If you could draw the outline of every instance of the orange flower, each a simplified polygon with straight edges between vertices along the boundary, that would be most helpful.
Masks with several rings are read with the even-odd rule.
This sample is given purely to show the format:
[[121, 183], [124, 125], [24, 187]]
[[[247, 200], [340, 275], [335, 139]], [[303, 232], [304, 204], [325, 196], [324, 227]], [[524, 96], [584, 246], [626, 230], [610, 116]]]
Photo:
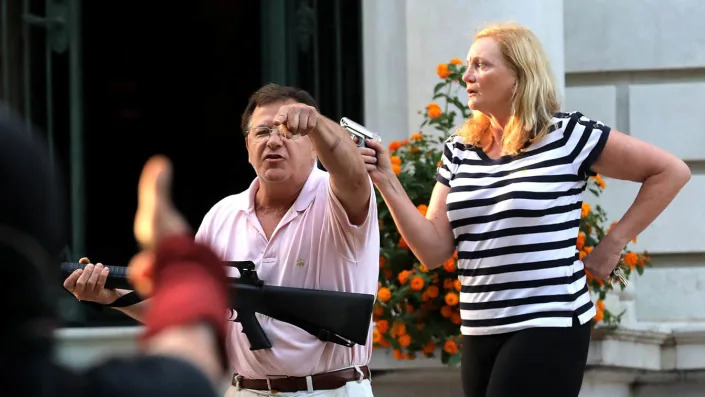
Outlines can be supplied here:
[[427, 213], [428, 208], [427, 205], [423, 204], [419, 204], [421, 205], [417, 206], [418, 211], [425, 217]]
[[449, 278], [446, 278], [444, 281], [444, 289], [449, 290], [455, 289], [454, 288], [454, 280]]
[[437, 73], [440, 78], [443, 79], [447, 78], [450, 74], [449, 70], [448, 69], [448, 65], [446, 64], [438, 64], [437, 69]]
[[401, 337], [401, 336], [406, 334], [406, 328], [405, 324], [401, 323], [396, 323], [392, 326], [391, 335], [394, 337]]
[[577, 240], [576, 245], [578, 250], [582, 250], [584, 246], [586, 240], [586, 236], [585, 233], [581, 232], [579, 232], [577, 238]]
[[457, 294], [453, 292], [450, 292], [445, 295], [445, 300], [446, 304], [450, 306], [454, 306], [458, 304], [459, 302], [459, 298]]
[[436, 298], [439, 294], [439, 289], [436, 285], [433, 285], [429, 286], [426, 292], [430, 298]]
[[427, 302], [431, 300], [432, 299], [428, 294], [426, 290], [425, 292], [423, 292], [421, 296], [422, 302]]
[[394, 355], [395, 359], [400, 360], [404, 359], [403, 358], [403, 355], [401, 351], [398, 349], [394, 349]]
[[596, 314], [593, 319], [595, 323], [602, 321], [602, 320], [604, 317], [604, 312], [598, 310]]
[[439, 168], [441, 166], [442, 162], [439, 160], [436, 164], [436, 168]]
[[407, 353], [406, 352], [403, 356], [404, 359], [409, 360], [414, 360], [415, 358], [415, 356], [411, 354]]
[[411, 343], [411, 336], [407, 334], [403, 335], [399, 338], [399, 344], [403, 347], [408, 347]]
[[378, 330], [374, 330], [373, 333], [373, 342], [378, 344], [381, 339], [381, 335], [379, 331]]
[[391, 291], [386, 287], [382, 287], [384, 288], [380, 288], [377, 295], [380, 300], [380, 301], [384, 302], [388, 301], [391, 297]]
[[419, 266], [419, 270], [423, 273], [427, 273], [429, 270], [425, 265], [421, 264]]
[[386, 264], [386, 258], [384, 256], [380, 255], [379, 260], [379, 267], [383, 269]]
[[392, 164], [401, 165], [402, 161], [400, 157], [396, 156], [390, 156], [390, 160]]
[[392, 275], [392, 273], [391, 269], [387, 269], [389, 268], [385, 269], [384, 270], [385, 278], [387, 279], [391, 279]]
[[398, 280], [401, 285], [405, 285], [408, 280], [408, 278], [411, 273], [410, 271], [406, 270], [402, 271], [398, 274]]
[[434, 353], [435, 349], [435, 343], [432, 341], [430, 341], [423, 347], [422, 352], [426, 354], [430, 354]]
[[597, 310], [602, 311], [604, 311], [605, 307], [603, 300], [597, 300], [596, 303]]
[[462, 282], [461, 284], [460, 280], [455, 280], [454, 283], [454, 287], [457, 292], [461, 291], [462, 286]]
[[452, 314], [452, 310], [451, 306], [444, 305], [441, 309], [441, 315], [445, 318], [450, 318]]
[[583, 249], [583, 250], [586, 254], [590, 254], [593, 249], [593, 247], [591, 246], [585, 246]]
[[443, 114], [439, 105], [435, 103], [432, 103], [427, 106], [428, 113], [428, 117], [432, 119], [434, 119], [441, 116]]
[[451, 58], [449, 63], [452, 64], [456, 65], [460, 65], [464, 62], [459, 58], [456, 57], [452, 58]]
[[579, 251], [579, 259], [582, 261], [587, 254], [585, 251]]
[[391, 141], [389, 145], [389, 151], [392, 152], [396, 151], [398, 149], [402, 146], [400, 142], [398, 141]]
[[378, 342], [380, 346], [386, 347], [390, 347], [391, 345], [390, 343], [386, 338], [382, 337], [379, 342]]
[[636, 253], [632, 252], [628, 252], [624, 257], [623, 261], [626, 264], [633, 270], [636, 266], [639, 260], [638, 256]]
[[422, 140], [423, 138], [423, 134], [420, 132], [419, 132], [412, 134], [410, 137], [411, 140]]
[[411, 148], [410, 146], [408, 150], [409, 152], [410, 153], [416, 153], [420, 152], [420, 148], [419, 148], [415, 146], [411, 146]]
[[386, 320], [380, 320], [378, 321], [377, 321], [375, 326], [378, 331], [382, 334], [386, 333], [388, 330], [388, 321]]
[[405, 140], [400, 141], [400, 144], [402, 147], [407, 145], [409, 144], [409, 140], [407, 139], [403, 139]]
[[462, 322], [462, 320], [459, 312], [453, 312], [451, 316], [451, 322], [456, 325], [460, 325]]
[[444, 351], [452, 355], [458, 352], [458, 348], [457, 344], [453, 341], [449, 340], [445, 342], [444, 347]]
[[448, 272], [455, 272], [455, 260], [456, 259], [452, 258], [450, 259], [444, 263], [444, 269]]
[[647, 258], [645, 255], [641, 255], [640, 253], [639, 258], [637, 264], [637, 266], [642, 267], [644, 266]]
[[581, 218], [583, 218], [587, 217], [590, 213], [591, 208], [589, 204], [584, 202], [582, 203], [581, 214]]
[[454, 252], [452, 256], [453, 258], [458, 259], [458, 252], [457, 250], [455, 251]]
[[378, 316], [381, 316], [384, 312], [384, 308], [381, 306], [378, 305], [374, 307], [374, 314]]
[[401, 172], [401, 168], [400, 166], [396, 164], [392, 164], [392, 169], [395, 174], [395, 175], [399, 175]]
[[418, 291], [422, 289], [424, 285], [424, 281], [422, 277], [418, 276], [417, 276], [411, 279], [410, 286], [412, 290]]
[[635, 236], [631, 241], [635, 244], [637, 243], [637, 240], [638, 236]]
[[407, 243], [403, 237], [400, 237], [400, 239], [397, 246], [400, 248], [404, 248], [408, 249], [409, 247]]
[[596, 183], [601, 189], [605, 189], [606, 185], [600, 174], [596, 174], [595, 176], [592, 176]]

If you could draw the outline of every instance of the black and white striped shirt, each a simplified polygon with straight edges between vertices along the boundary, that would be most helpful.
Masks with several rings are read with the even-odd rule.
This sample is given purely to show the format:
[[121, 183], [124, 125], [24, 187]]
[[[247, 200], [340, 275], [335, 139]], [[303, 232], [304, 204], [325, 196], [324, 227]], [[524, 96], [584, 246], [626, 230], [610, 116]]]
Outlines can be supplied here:
[[588, 322], [596, 313], [588, 290], [583, 264], [579, 259], [576, 247], [584, 190], [593, 164], [605, 145], [610, 128], [577, 112], [555, 114], [551, 132], [518, 155], [491, 159], [480, 148], [464, 143], [462, 137], [454, 134], [446, 141], [441, 165], [438, 170], [437, 181], [451, 188], [447, 198], [447, 214], [455, 237], [458, 253], [458, 272], [461, 283], [460, 304], [462, 322], [461, 331], [463, 335], [483, 335], [509, 332], [531, 327], [571, 327], [573, 316], [577, 316], [581, 324]]

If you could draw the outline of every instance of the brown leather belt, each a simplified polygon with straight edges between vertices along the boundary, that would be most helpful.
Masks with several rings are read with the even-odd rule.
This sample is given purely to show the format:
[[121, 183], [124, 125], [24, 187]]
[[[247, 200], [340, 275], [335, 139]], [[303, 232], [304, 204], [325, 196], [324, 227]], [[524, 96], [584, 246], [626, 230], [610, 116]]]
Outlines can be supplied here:
[[[232, 385], [241, 389], [268, 390], [274, 392], [292, 392], [308, 390], [307, 377], [274, 377], [266, 379], [250, 379], [234, 374], [232, 381]], [[354, 367], [310, 376], [311, 380], [312, 390], [331, 390], [339, 388], [343, 386], [350, 381], [357, 381], [370, 378], [370, 372], [368, 366], [361, 366], [362, 376]]]

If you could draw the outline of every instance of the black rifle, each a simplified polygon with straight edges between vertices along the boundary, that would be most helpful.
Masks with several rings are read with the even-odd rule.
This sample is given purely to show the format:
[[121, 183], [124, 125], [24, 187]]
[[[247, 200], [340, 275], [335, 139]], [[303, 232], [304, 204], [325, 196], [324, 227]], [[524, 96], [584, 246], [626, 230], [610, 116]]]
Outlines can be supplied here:
[[[238, 269], [241, 277], [237, 278], [229, 278], [231, 292], [230, 296], [231, 310], [237, 311], [237, 317], [234, 321], [240, 322], [249, 341], [251, 350], [271, 348], [271, 343], [262, 329], [255, 315], [259, 313], [296, 326], [308, 332], [323, 341], [328, 341], [350, 347], [355, 344], [366, 345], [375, 295], [289, 287], [269, 286], [259, 279], [251, 261], [235, 261], [224, 263]], [[111, 288], [133, 289], [127, 278], [127, 268], [120, 266], [108, 266], [110, 272], [104, 287]], [[86, 267], [82, 264], [65, 262], [60, 266], [64, 279], [76, 269]]]

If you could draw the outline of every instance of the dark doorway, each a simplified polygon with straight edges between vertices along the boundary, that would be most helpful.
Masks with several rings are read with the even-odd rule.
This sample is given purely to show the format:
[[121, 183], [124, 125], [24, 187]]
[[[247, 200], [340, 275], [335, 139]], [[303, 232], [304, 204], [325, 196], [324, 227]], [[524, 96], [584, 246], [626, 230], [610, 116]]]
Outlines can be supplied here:
[[[142, 166], [151, 155], [161, 153], [172, 159], [174, 164], [174, 200], [196, 229], [208, 209], [220, 199], [245, 189], [255, 175], [248, 163], [242, 135], [239, 129], [239, 118], [249, 96], [261, 84], [259, 31], [260, 11], [258, 2], [227, 0], [168, 3], [122, 0], [118, 1], [83, 2], [83, 38], [85, 109], [86, 253], [76, 253], [107, 264], [125, 265], [137, 250], [132, 231], [132, 222], [136, 208], [136, 184]], [[115, 312], [105, 320], [114, 323], [125, 316]], [[95, 325], [103, 316], [98, 316], [90, 322]]]
[[83, 13], [85, 112], [86, 236], [87, 254], [108, 263], [125, 264], [135, 249], [131, 223], [136, 204], [136, 182], [142, 166], [150, 154], [161, 153], [169, 156], [175, 164], [174, 199], [196, 228], [206, 211], [219, 199], [244, 189], [255, 175], [248, 164], [242, 136], [239, 131], [239, 117], [250, 93], [260, 85], [259, 7], [257, 2], [232, 0], [171, 3], [167, 6], [162, 3], [122, 0], [110, 2], [86, 2]]

